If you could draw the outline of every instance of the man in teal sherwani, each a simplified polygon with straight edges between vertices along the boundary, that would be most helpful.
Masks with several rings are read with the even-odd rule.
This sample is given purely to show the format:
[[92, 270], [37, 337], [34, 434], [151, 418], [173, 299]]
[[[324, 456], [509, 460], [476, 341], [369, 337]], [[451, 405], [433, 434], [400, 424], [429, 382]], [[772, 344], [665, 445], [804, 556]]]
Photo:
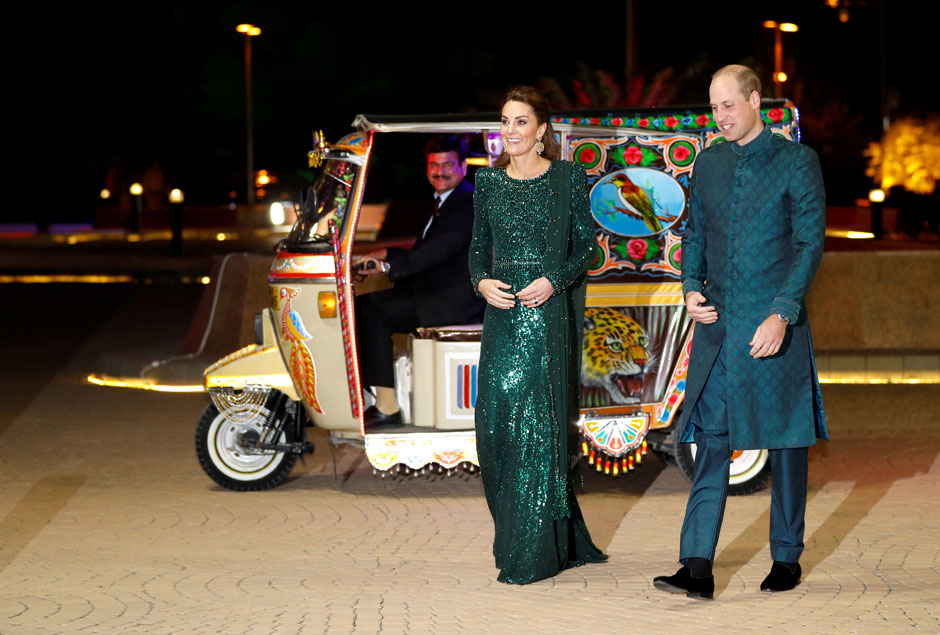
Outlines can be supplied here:
[[806, 497], [808, 447], [827, 435], [804, 300], [821, 259], [825, 230], [825, 194], [817, 156], [810, 148], [774, 135], [761, 121], [760, 81], [750, 68], [733, 64], [716, 71], [709, 89], [713, 117], [726, 141], [708, 148], [697, 159], [692, 177], [689, 219], [683, 241], [682, 280], [687, 309], [695, 324], [680, 441], [697, 443], [695, 472], [681, 534], [680, 561], [684, 566], [674, 575], [654, 578], [654, 585], [661, 590], [686, 593], [690, 597], [713, 598], [715, 581], [711, 572], [727, 494], [731, 452], [744, 449], [769, 449], [772, 474], [770, 538], [773, 567], [760, 588], [765, 591], [787, 591], [799, 583]]

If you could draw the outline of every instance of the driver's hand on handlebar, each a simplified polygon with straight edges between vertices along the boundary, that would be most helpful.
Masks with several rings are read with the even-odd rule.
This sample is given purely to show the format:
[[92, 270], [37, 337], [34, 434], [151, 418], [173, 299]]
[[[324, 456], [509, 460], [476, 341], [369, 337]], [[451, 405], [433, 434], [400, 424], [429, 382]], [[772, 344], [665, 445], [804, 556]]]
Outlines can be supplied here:
[[513, 286], [496, 279], [482, 279], [478, 285], [478, 290], [485, 300], [492, 306], [503, 309], [508, 309], [515, 306], [515, 296], [501, 289], [509, 289]]
[[374, 275], [383, 273], [381, 261], [368, 255], [355, 262], [354, 267], [356, 273], [364, 275]]

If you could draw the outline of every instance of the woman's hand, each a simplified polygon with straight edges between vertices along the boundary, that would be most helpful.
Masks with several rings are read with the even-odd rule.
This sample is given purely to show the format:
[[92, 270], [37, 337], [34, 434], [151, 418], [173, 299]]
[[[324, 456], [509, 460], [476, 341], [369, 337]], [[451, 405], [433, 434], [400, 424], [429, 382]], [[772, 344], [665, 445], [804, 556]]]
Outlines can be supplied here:
[[511, 285], [495, 279], [482, 279], [478, 285], [478, 290], [486, 302], [495, 307], [503, 309], [508, 309], [515, 306], [515, 296], [502, 290], [511, 288]]
[[543, 304], [553, 295], [554, 291], [552, 284], [543, 276], [533, 281], [528, 285], [516, 294], [524, 306], [533, 307], [539, 306]]

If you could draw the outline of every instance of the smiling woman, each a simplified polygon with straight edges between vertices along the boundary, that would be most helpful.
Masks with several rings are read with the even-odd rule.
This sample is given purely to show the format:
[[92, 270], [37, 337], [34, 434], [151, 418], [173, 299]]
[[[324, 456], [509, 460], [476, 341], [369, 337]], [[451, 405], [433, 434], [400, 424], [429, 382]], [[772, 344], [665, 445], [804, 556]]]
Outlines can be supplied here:
[[584, 274], [595, 253], [596, 243], [583, 167], [560, 159], [545, 99], [529, 86], [510, 89], [503, 105], [500, 131], [505, 148], [494, 169], [480, 169], [474, 198], [475, 218], [470, 263], [472, 285], [488, 303], [480, 348], [479, 385], [475, 416], [477, 449], [486, 498], [495, 524], [494, 554], [500, 582], [526, 584], [558, 574], [561, 569], [607, 560], [593, 543], [584, 522], [571, 482], [567, 432], [578, 412], [581, 327], [584, 310]]

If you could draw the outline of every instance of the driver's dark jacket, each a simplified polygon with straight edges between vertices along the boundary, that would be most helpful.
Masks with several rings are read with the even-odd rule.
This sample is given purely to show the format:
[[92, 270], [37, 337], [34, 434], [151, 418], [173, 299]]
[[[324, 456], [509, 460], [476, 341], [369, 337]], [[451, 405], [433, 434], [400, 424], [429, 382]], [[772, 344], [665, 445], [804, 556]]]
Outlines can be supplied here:
[[[424, 236], [419, 238], [411, 249], [388, 247], [386, 260], [390, 266], [388, 277], [395, 285], [396, 295], [405, 294], [413, 297], [420, 322], [423, 326], [476, 323], [481, 321], [485, 304], [468, 283], [469, 277], [468, 258], [474, 218], [473, 195], [474, 187], [465, 178], [448, 196]], [[433, 202], [429, 207], [429, 215], [433, 210]]]

